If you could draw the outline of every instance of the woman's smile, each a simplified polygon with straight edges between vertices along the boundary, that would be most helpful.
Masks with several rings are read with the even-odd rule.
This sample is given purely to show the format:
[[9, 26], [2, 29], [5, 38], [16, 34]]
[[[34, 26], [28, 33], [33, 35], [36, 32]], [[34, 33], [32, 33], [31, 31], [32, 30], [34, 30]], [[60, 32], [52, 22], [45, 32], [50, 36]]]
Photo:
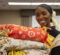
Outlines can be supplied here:
[[38, 22], [40, 25], [44, 25], [45, 26], [47, 24], [45, 18], [40, 18], [38, 21]]
[[47, 24], [45, 20], [41, 20], [40, 22], [39, 20], [39, 24], [46, 26], [45, 25]]

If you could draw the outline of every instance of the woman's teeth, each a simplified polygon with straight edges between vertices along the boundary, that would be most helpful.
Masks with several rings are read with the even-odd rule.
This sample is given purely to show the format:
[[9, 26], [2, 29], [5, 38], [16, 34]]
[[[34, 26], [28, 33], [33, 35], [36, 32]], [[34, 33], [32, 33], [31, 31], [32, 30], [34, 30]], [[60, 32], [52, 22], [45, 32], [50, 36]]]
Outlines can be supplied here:
[[40, 24], [46, 25], [46, 22], [44, 21], [40, 21]]

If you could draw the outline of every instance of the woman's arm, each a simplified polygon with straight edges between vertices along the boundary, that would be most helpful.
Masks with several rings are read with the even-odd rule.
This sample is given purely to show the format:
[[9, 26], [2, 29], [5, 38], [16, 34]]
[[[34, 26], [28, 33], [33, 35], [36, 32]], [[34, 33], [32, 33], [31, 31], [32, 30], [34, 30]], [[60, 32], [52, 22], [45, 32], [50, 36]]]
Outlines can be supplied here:
[[55, 46], [60, 46], [60, 34], [58, 34], [55, 39], [54, 42]]
[[58, 34], [55, 39], [54, 42], [55, 46], [50, 49], [50, 55], [60, 55], [60, 34]]

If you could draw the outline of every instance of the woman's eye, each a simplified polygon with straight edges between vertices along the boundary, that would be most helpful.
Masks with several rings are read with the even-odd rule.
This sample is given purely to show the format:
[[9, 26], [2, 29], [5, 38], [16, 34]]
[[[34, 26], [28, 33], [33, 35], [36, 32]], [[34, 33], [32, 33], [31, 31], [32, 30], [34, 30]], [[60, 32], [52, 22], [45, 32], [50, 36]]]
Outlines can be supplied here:
[[48, 14], [46, 12], [42, 12], [43, 16], [44, 15]]

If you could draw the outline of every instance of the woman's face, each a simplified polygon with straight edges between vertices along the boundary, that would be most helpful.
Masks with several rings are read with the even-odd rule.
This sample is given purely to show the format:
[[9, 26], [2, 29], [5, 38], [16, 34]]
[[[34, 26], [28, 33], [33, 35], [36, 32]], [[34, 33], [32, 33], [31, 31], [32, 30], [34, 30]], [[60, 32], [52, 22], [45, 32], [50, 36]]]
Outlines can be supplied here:
[[36, 10], [36, 19], [41, 26], [50, 26], [50, 22], [51, 16], [47, 9], [40, 7], [39, 6]]

